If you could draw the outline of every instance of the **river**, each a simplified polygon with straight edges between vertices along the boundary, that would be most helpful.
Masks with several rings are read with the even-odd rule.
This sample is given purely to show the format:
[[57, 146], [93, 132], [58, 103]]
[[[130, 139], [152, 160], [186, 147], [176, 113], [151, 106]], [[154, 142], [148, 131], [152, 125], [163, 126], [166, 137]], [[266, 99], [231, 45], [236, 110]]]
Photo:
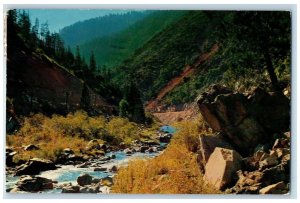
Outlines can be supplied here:
[[[38, 176], [50, 179], [59, 182], [56, 184], [60, 185], [66, 183], [71, 183], [75, 186], [77, 183], [77, 178], [81, 175], [86, 173], [96, 178], [114, 177], [114, 173], [106, 171], [94, 171], [94, 167], [83, 168], [79, 168], [74, 165], [57, 165], [61, 168], [54, 170], [50, 170], [41, 172]], [[142, 159], [152, 158], [159, 155], [162, 151], [147, 153], [136, 152], [129, 156], [122, 151], [117, 151], [113, 152], [110, 152], [105, 155], [109, 156], [113, 154], [117, 157], [104, 163], [100, 161], [98, 162], [101, 163], [101, 167], [109, 168], [114, 165], [119, 166], [117, 167], [126, 165], [129, 161], [137, 158]], [[20, 177], [18, 176], [6, 175], [6, 188], [12, 188], [18, 181]], [[160, 131], [173, 134], [175, 132], [175, 128], [171, 126], [160, 126]], [[61, 193], [61, 189], [56, 188], [54, 189], [41, 191], [44, 193]], [[167, 143], [160, 143], [161, 147], [164, 148]], [[97, 161], [94, 162], [97, 164]]]

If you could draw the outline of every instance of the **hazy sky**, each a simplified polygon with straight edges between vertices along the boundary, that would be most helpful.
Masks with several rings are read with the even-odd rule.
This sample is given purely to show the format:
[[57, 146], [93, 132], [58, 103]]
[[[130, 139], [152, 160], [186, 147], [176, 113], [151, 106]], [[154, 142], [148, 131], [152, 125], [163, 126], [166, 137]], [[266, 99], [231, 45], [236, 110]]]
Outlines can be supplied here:
[[50, 31], [53, 32], [53, 31], [57, 32], [64, 27], [72, 24], [76, 22], [110, 14], [123, 13], [125, 13], [129, 11], [127, 10], [106, 10], [92, 9], [88, 10], [70, 9], [30, 9], [28, 10], [26, 9], [29, 13], [31, 21], [34, 24], [36, 18], [38, 18], [40, 24], [44, 23], [48, 21]]

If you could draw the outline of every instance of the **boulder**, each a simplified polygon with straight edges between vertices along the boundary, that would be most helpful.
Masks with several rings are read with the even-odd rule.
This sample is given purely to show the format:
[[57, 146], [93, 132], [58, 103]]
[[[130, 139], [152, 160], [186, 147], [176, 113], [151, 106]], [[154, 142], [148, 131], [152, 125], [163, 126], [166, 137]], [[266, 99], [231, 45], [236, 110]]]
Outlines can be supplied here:
[[32, 192], [41, 191], [47, 189], [53, 189], [53, 181], [49, 179], [41, 177], [34, 177], [26, 175], [27, 176], [22, 176], [18, 182], [17, 181], [16, 185], [20, 190], [25, 191]]
[[283, 194], [287, 193], [286, 186], [284, 182], [282, 181], [280, 182], [279, 182], [275, 184], [270, 185], [259, 190], [259, 194]]
[[94, 168], [94, 171], [107, 171], [107, 168], [105, 167], [98, 167]]
[[212, 154], [216, 147], [219, 147], [228, 149], [232, 149], [232, 148], [224, 139], [223, 140], [219, 134], [215, 135], [207, 135], [199, 136], [199, 149], [197, 157], [197, 161], [202, 172], [205, 172], [205, 166], [211, 154]]
[[101, 148], [99, 143], [98, 140], [93, 139], [95, 140], [90, 140], [86, 147], [86, 150], [92, 150], [93, 149], [100, 150]]
[[261, 160], [259, 163], [259, 168], [262, 169], [269, 167], [274, 166], [278, 164], [277, 156], [273, 153], [274, 154], [263, 157], [259, 160]]
[[87, 168], [91, 165], [90, 164], [89, 162], [85, 162], [76, 166], [78, 167], [76, 168]]
[[100, 182], [101, 185], [110, 186], [114, 185], [113, 184], [113, 178], [108, 176], [106, 177], [101, 179]]
[[115, 159], [116, 157], [116, 155], [114, 154], [112, 154], [110, 155], [109, 156], [110, 159]]
[[159, 141], [163, 143], [169, 143], [172, 137], [172, 134], [168, 133], [164, 134], [159, 136]]
[[114, 165], [110, 167], [109, 170], [111, 172], [115, 173], [119, 170], [118, 169], [116, 165]]
[[22, 165], [17, 168], [16, 171], [15, 175], [19, 176], [22, 175], [36, 175], [40, 173], [42, 171], [53, 170], [57, 169], [57, 168], [53, 162], [49, 160], [34, 158], [35, 159], [30, 159], [29, 161]]
[[38, 146], [31, 144], [30, 145], [24, 146], [24, 150], [27, 151], [39, 150], [40, 148]]
[[144, 152], [150, 148], [147, 146], [141, 146], [139, 150], [137, 150], [141, 152], [142, 153], [146, 153]]
[[63, 153], [68, 154], [74, 154], [74, 151], [73, 150], [69, 148], [65, 148], [63, 151]]
[[123, 142], [122, 141], [119, 145], [120, 150], [121, 149], [125, 149], [126, 148], [126, 144]]
[[102, 186], [104, 187], [100, 187], [100, 189], [101, 193], [105, 194], [109, 194], [110, 192], [110, 187], [106, 186]]
[[272, 148], [272, 149], [283, 148], [287, 148], [291, 147], [289, 145], [289, 140], [284, 138], [279, 138], [281, 139], [276, 139]]
[[11, 152], [6, 150], [6, 166], [10, 167], [15, 166], [15, 164], [13, 160], [13, 158], [17, 153], [18, 152], [12, 151]]
[[128, 155], [128, 154], [132, 154], [133, 153], [131, 149], [130, 148], [126, 148], [124, 151], [124, 153]]
[[93, 177], [88, 174], [84, 174], [80, 176], [77, 178], [77, 181], [78, 185], [82, 186], [89, 185], [92, 183]]
[[236, 151], [228, 149], [216, 147], [214, 151], [209, 158], [207, 163], [205, 167], [205, 172], [204, 179], [209, 183], [219, 190], [222, 190], [231, 185], [237, 177], [237, 176], [236, 172], [241, 169], [241, 164], [242, 158]]
[[79, 193], [80, 191], [80, 186], [76, 186], [78, 185], [74, 186], [70, 185], [71, 186], [66, 186], [62, 188], [62, 193]]
[[100, 190], [99, 191], [100, 187], [97, 183], [97, 185], [85, 186], [80, 188], [79, 193], [98, 193]]
[[284, 132], [289, 128], [290, 120], [290, 101], [283, 94], [277, 93], [268, 93], [260, 88], [256, 88], [248, 97], [240, 93], [235, 93], [227, 88], [217, 85], [213, 85], [209, 91], [204, 93], [199, 97], [198, 102], [199, 109], [204, 119], [214, 131], [222, 132], [233, 147], [241, 154], [245, 156], [250, 155], [258, 144], [263, 144], [271, 142], [273, 133]]
[[105, 144], [100, 144], [100, 149], [105, 151], [106, 152], [108, 148], [109, 147]]

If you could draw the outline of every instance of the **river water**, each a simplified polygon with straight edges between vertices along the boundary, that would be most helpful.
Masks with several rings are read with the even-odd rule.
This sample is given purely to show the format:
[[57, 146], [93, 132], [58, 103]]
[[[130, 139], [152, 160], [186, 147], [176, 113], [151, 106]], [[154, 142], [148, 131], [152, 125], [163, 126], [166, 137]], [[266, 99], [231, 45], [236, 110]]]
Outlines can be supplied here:
[[[112, 177], [114, 174], [110, 172], [106, 171], [94, 171], [94, 167], [83, 168], [79, 168], [73, 165], [60, 165], [60, 169], [52, 170], [41, 172], [38, 176], [50, 179], [58, 182], [58, 185], [65, 183], [71, 183], [76, 186], [77, 182], [77, 178], [82, 174], [86, 173], [96, 178], [104, 178], [110, 176]], [[114, 152], [106, 153], [106, 156], [110, 156], [111, 154], [115, 154], [117, 158], [109, 160], [105, 163], [101, 164], [101, 167], [109, 168], [114, 165], [119, 166], [123, 166], [127, 164], [130, 160], [137, 159], [143, 159], [152, 158], [159, 155], [162, 151], [150, 153], [142, 153], [138, 152], [133, 154], [130, 156], [126, 155], [123, 151], [118, 151]], [[12, 188], [18, 181], [20, 177], [16, 176], [8, 175], [6, 178], [6, 188]], [[173, 134], [175, 131], [174, 127], [170, 126], [161, 126], [160, 131]], [[55, 189], [51, 190], [46, 190], [42, 192], [46, 193], [61, 193], [61, 189]], [[161, 147], [165, 147], [166, 143], [161, 143]]]

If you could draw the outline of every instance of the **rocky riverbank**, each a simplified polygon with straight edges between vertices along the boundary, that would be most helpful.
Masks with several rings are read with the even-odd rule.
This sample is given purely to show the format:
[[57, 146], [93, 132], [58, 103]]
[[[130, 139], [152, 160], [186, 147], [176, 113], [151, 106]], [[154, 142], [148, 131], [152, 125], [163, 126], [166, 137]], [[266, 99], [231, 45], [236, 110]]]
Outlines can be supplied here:
[[[106, 144], [101, 144], [96, 140], [92, 140], [88, 143], [84, 152], [80, 155], [74, 153], [72, 149], [67, 148], [62, 151], [55, 162], [48, 160], [36, 158], [31, 159], [24, 163], [20, 164], [14, 163], [13, 157], [17, 153], [11, 148], [6, 148], [6, 157], [7, 165], [6, 169], [7, 175], [7, 192], [18, 193], [34, 192], [63, 193], [110, 193], [110, 188], [113, 184], [113, 177], [117, 172], [119, 167], [124, 166], [130, 160], [136, 158], [150, 158], [160, 154], [170, 141], [172, 134], [164, 131], [164, 129], [157, 131], [157, 140], [135, 140], [129, 145], [122, 143], [117, 146], [110, 146]], [[24, 149], [36, 150], [38, 146], [26, 147]]]

